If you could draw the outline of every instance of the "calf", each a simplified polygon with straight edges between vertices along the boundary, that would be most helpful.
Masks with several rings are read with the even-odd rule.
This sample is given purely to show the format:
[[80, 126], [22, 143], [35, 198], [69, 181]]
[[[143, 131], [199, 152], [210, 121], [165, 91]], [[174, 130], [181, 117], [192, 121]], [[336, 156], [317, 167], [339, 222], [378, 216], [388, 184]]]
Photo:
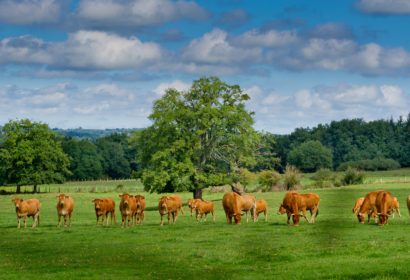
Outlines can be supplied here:
[[388, 220], [389, 214], [392, 210], [393, 206], [393, 197], [390, 192], [384, 191], [382, 191], [377, 194], [376, 201], [375, 205], [377, 210], [377, 214], [379, 219], [379, 225], [383, 225], [387, 224]]
[[193, 205], [195, 202], [196, 201], [201, 199], [189, 199], [187, 203], [188, 206], [190, 210], [191, 218], [192, 216], [192, 214], [194, 210]]
[[137, 224], [141, 224], [143, 222], [144, 218], [144, 213], [146, 205], [145, 198], [144, 196], [140, 195], [136, 195], [134, 196], [136, 203], [135, 219]]
[[[290, 203], [294, 201], [297, 203], [298, 212], [302, 212], [302, 215], [308, 223], [313, 223], [319, 212], [319, 208], [320, 196], [314, 193], [300, 194], [294, 191], [290, 191], [285, 195], [284, 200], [285, 203]], [[293, 206], [282, 203], [279, 207], [278, 214], [287, 214], [288, 218], [287, 222], [289, 225], [290, 218], [296, 215], [290, 211]], [[311, 217], [310, 222], [306, 215], [306, 210], [310, 210]], [[291, 198], [291, 195], [295, 196], [295, 198]]]
[[172, 214], [173, 222], [175, 225], [179, 211], [183, 212], [182, 211], [182, 201], [180, 197], [176, 195], [172, 195], [174, 196], [164, 196], [159, 199], [158, 208], [161, 219], [160, 225], [162, 226], [163, 224], [163, 216], [166, 215], [168, 216], [168, 225], [170, 222], [170, 218]]
[[400, 208], [399, 210], [400, 206], [400, 205], [398, 201], [397, 197], [393, 197], [393, 205], [391, 213], [388, 214], [391, 214], [394, 219], [394, 215], [395, 211], [397, 213], [399, 217], [401, 217]]
[[254, 214], [256, 218], [257, 221], [259, 216], [260, 213], [264, 213], [265, 221], [267, 221], [268, 207], [267, 202], [265, 200], [261, 199], [256, 201], [256, 213]]
[[252, 216], [252, 219], [254, 223], [256, 219], [255, 213], [256, 215], [256, 199], [254, 196], [246, 194], [244, 194], [239, 196], [240, 200], [240, 204], [241, 210], [242, 211], [246, 213], [246, 221], [248, 224], [248, 213], [249, 211]]
[[384, 192], [380, 190], [379, 191], [375, 191], [367, 193], [359, 210], [357, 213], [357, 217], [359, 222], [363, 224], [364, 224], [365, 216], [367, 213], [368, 217], [368, 223], [370, 223], [370, 221], [371, 217], [375, 217], [376, 209], [375, 202], [376, 204], [376, 198], [379, 192]]
[[[319, 213], [319, 209], [320, 197], [318, 194], [312, 193], [309, 193], [305, 194], [300, 194], [304, 199], [304, 205], [305, 209], [304, 211], [302, 210], [304, 212], [304, 216], [306, 220], [310, 223], [314, 223], [315, 221], [315, 217], [317, 217]], [[311, 215], [310, 221], [307, 220], [306, 214], [306, 210], [310, 210], [309, 211]]]
[[[136, 202], [135, 198], [131, 195], [127, 194], [120, 194], [119, 196], [121, 199], [119, 207], [121, 214], [122, 220], [122, 224], [121, 222], [122, 227], [129, 226], [133, 224], [136, 210]], [[126, 220], [128, 217], [128, 224], [126, 224]]]
[[193, 209], [195, 209], [196, 213], [196, 217], [197, 221], [202, 221], [203, 215], [205, 215], [205, 222], [206, 220], [207, 214], [211, 213], [213, 218], [213, 221], [215, 221], [214, 208], [214, 203], [210, 201], [203, 201], [199, 199], [196, 199], [193, 203]]
[[96, 217], [97, 221], [97, 226], [99, 223], [99, 218], [102, 217], [101, 222], [102, 226], [104, 223], [104, 216], [106, 219], [106, 224], [108, 227], [108, 216], [110, 213], [111, 221], [111, 225], [114, 217], [114, 224], [115, 222], [115, 203], [113, 199], [109, 198], [104, 198], [106, 199], [96, 199], [92, 200], [95, 206]]
[[58, 199], [56, 209], [57, 207], [58, 221], [58, 225], [56, 226], [60, 227], [61, 216], [65, 217], [64, 218], [64, 226], [67, 226], [67, 217], [69, 221], [68, 226], [71, 226], [71, 218], [74, 207], [74, 203], [73, 198], [64, 194], [61, 194], [57, 196]]
[[20, 228], [20, 220], [23, 216], [24, 226], [26, 229], [26, 218], [29, 217], [33, 217], [33, 223], [32, 228], [33, 228], [40, 224], [40, 211], [41, 203], [36, 199], [31, 199], [25, 200], [17, 198], [13, 198], [15, 199], [12, 199], [12, 203], [14, 203], [16, 211], [18, 224], [17, 227]]

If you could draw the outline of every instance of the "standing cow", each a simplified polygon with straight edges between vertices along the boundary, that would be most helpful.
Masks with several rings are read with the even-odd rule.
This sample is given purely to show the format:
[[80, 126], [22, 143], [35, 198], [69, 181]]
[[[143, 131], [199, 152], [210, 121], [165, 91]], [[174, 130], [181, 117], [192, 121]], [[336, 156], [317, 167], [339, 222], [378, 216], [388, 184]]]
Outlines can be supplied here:
[[71, 226], [71, 218], [74, 207], [74, 203], [73, 198], [69, 196], [64, 194], [61, 194], [57, 196], [57, 200], [58, 198], [56, 209], [57, 207], [58, 221], [58, 225], [56, 226], [60, 227], [61, 216], [65, 217], [64, 218], [64, 226], [67, 226], [67, 217], [69, 221], [68, 226]]
[[[294, 191], [290, 191], [284, 196], [284, 201], [286, 197], [286, 203], [289, 203], [290, 195], [294, 195], [295, 197], [294, 199], [297, 203], [298, 212], [302, 212], [302, 215], [308, 223], [314, 223], [315, 219], [319, 213], [319, 208], [320, 198], [318, 194], [312, 193], [304, 194], [300, 194]], [[291, 206], [286, 204], [282, 203], [278, 210], [278, 214], [287, 214], [288, 218], [287, 223], [289, 224], [290, 219], [293, 213], [289, 210]], [[307, 219], [306, 212], [309, 209], [311, 216], [310, 220]]]
[[[256, 200], [254, 196], [248, 195], [240, 195], [235, 192], [228, 192], [223, 196], [222, 203], [225, 212], [227, 223], [231, 224], [233, 218], [236, 225], [237, 224], [241, 224], [241, 219], [242, 211], [248, 212], [250, 211], [255, 222], [255, 216], [251, 213], [255, 213], [256, 205]], [[248, 222], [248, 216], [247, 219]]]
[[193, 199], [188, 199], [188, 200], [187, 204], [190, 210], [190, 214], [191, 218], [194, 211], [194, 206], [193, 208], [194, 203], [198, 200], [199, 200], [201, 199], [197, 199], [191, 198]]
[[92, 200], [92, 204], [93, 202], [95, 206], [96, 217], [97, 221], [97, 226], [99, 223], [99, 218], [102, 217], [101, 222], [102, 226], [104, 223], [104, 216], [106, 220], [106, 224], [108, 227], [108, 216], [110, 213], [111, 219], [111, 225], [114, 217], [114, 224], [115, 222], [115, 203], [113, 199], [109, 198], [104, 198], [106, 199], [96, 199]]
[[397, 197], [393, 197], [393, 205], [391, 213], [388, 214], [391, 214], [394, 219], [394, 213], [396, 212], [400, 218], [401, 216], [400, 209], [400, 205], [398, 200]]
[[361, 197], [357, 199], [352, 210], [353, 214], [357, 215], [364, 200], [364, 197]]
[[[299, 213], [301, 204], [304, 208], [304, 199], [296, 192], [291, 191], [286, 193], [284, 197], [281, 205], [280, 205], [278, 213], [281, 214], [287, 213], [287, 224], [290, 224], [290, 219], [292, 216], [292, 219], [294, 226], [298, 226], [300, 221], [300, 215]], [[306, 219], [306, 214], [305, 217]]]
[[[131, 195], [127, 194], [120, 194], [119, 196], [121, 199], [119, 207], [121, 213], [122, 219], [122, 227], [129, 226], [133, 224], [134, 222], [134, 218], [136, 210], [136, 202], [135, 198]], [[126, 224], [126, 220], [128, 217], [128, 224]]]
[[145, 197], [141, 195], [135, 195], [134, 198], [136, 202], [135, 220], [137, 224], [141, 224], [143, 222], [144, 218], [144, 213], [146, 205], [145, 198]]
[[264, 213], [265, 221], [267, 221], [268, 217], [268, 206], [266, 201], [262, 199], [256, 201], [256, 213], [252, 214], [256, 217], [256, 221], [258, 220], [259, 216], [259, 214]]
[[175, 224], [180, 210], [182, 213], [182, 201], [180, 197], [176, 195], [171, 195], [173, 196], [164, 196], [159, 199], [158, 208], [161, 220], [160, 223], [161, 227], [163, 224], [163, 216], [167, 214], [168, 220], [168, 224], [170, 224], [170, 219], [172, 214], [173, 222]]
[[204, 201], [200, 199], [196, 199], [193, 203], [193, 208], [196, 212], [196, 218], [199, 223], [200, 220], [201, 222], [203, 217], [205, 214], [205, 220], [206, 222], [207, 214], [211, 213], [213, 218], [213, 221], [215, 221], [214, 208], [214, 203], [211, 201]]
[[12, 203], [14, 203], [16, 211], [18, 224], [17, 227], [20, 228], [20, 220], [23, 216], [24, 226], [26, 229], [26, 218], [29, 217], [33, 217], [33, 223], [32, 228], [33, 228], [40, 224], [40, 211], [41, 203], [36, 199], [31, 199], [25, 200], [17, 198], [13, 198], [15, 199], [12, 199]]

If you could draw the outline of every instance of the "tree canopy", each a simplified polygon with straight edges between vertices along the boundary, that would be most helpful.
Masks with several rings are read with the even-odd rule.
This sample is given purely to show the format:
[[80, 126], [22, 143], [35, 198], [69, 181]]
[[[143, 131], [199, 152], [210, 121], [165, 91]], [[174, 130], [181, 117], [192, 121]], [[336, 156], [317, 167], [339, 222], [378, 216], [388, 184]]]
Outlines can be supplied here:
[[290, 152], [288, 156], [288, 162], [304, 172], [314, 172], [322, 168], [332, 168], [332, 153], [330, 149], [325, 147], [318, 141], [314, 141], [310, 140], [299, 145], [293, 148]]
[[22, 120], [12, 121], [5, 124], [2, 128], [2, 136], [0, 146], [1, 175], [3, 183], [10, 184], [15, 184], [18, 186], [17, 193], [20, 185], [33, 185], [35, 193], [37, 185], [49, 183], [60, 183], [64, 181], [66, 176], [70, 174], [69, 167], [69, 157], [62, 151], [61, 142], [58, 138], [57, 134], [50, 130], [47, 124], [32, 122], [26, 118]]
[[153, 124], [141, 133], [138, 150], [138, 161], [142, 169], [142, 178], [147, 191], [168, 192], [187, 190], [194, 192], [208, 186], [224, 183], [231, 180], [236, 171], [239, 171], [239, 167], [255, 164], [255, 153], [259, 140], [259, 136], [253, 128], [253, 114], [246, 110], [245, 103], [249, 98], [237, 85], [229, 85], [214, 77], [195, 80], [190, 89], [184, 92], [173, 89], [168, 89], [163, 97], [157, 100], [154, 104], [150, 118]]

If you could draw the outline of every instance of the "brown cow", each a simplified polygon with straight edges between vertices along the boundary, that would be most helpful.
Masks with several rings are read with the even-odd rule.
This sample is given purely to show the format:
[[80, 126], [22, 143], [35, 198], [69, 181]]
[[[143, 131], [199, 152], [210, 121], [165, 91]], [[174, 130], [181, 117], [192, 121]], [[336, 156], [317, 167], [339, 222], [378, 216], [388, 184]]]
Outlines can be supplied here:
[[383, 192], [380, 189], [379, 191], [375, 191], [367, 193], [361, 206], [357, 214], [358, 219], [359, 223], [365, 224], [364, 223], [366, 213], [368, 216], [368, 223], [370, 223], [371, 216], [375, 218], [376, 208], [375, 204], [376, 202], [376, 198], [379, 192]]
[[168, 225], [170, 222], [170, 218], [172, 214], [173, 222], [175, 225], [179, 211], [182, 211], [182, 201], [180, 197], [176, 195], [171, 195], [173, 196], [164, 196], [159, 199], [158, 207], [161, 219], [160, 225], [162, 226], [163, 224], [163, 216], [166, 215], [168, 216]]
[[390, 192], [384, 191], [382, 191], [377, 194], [376, 201], [375, 206], [376, 204], [377, 213], [379, 220], [379, 225], [383, 225], [387, 224], [388, 220], [389, 214], [392, 210], [393, 206], [393, 197]]
[[410, 194], [407, 198], [407, 206], [409, 214], [410, 216]]
[[194, 210], [193, 207], [194, 202], [198, 200], [201, 200], [199, 199], [189, 199], [187, 203], [187, 204], [190, 209], [191, 216], [192, 218], [192, 214]]
[[[122, 227], [129, 226], [133, 224], [134, 222], [134, 218], [136, 210], [136, 202], [135, 198], [131, 195], [130, 195], [126, 193], [124, 194], [120, 194], [119, 196], [121, 199], [119, 207], [121, 213], [122, 219]], [[128, 217], [128, 224], [126, 224], [126, 220]]]
[[256, 215], [255, 213], [256, 220], [257, 222], [260, 213], [264, 213], [265, 221], [267, 221], [268, 216], [268, 206], [266, 201], [262, 199], [256, 201]]
[[[312, 193], [304, 194], [300, 194], [294, 191], [290, 191], [292, 192], [287, 192], [299, 196], [296, 200], [298, 204], [298, 208], [299, 212], [302, 212], [302, 215], [308, 223], [314, 223], [315, 219], [319, 213], [319, 208], [320, 198], [318, 194]], [[292, 213], [287, 210], [283, 205], [281, 205], [278, 210], [278, 214], [283, 214], [287, 213], [288, 217], [288, 225]], [[311, 215], [310, 222], [308, 219], [306, 215], [306, 210], [310, 210], [309, 211]]]
[[143, 221], [145, 216], [144, 213], [146, 205], [145, 198], [145, 197], [141, 195], [136, 195], [134, 196], [136, 203], [135, 219], [137, 224], [141, 224]]
[[214, 208], [214, 203], [210, 201], [203, 201], [200, 199], [196, 199], [193, 203], [193, 209], [195, 209], [196, 213], [196, 217], [197, 221], [202, 221], [203, 215], [205, 215], [205, 220], [206, 222], [207, 214], [211, 213], [213, 218], [213, 221], [215, 221]]
[[97, 226], [99, 223], [99, 218], [102, 217], [101, 222], [102, 225], [104, 225], [104, 216], [106, 220], [106, 224], [108, 227], [108, 216], [110, 213], [111, 221], [111, 225], [114, 217], [114, 224], [115, 222], [115, 203], [113, 199], [109, 198], [104, 198], [102, 199], [96, 199], [92, 200], [95, 206], [96, 217], [97, 221]]
[[353, 214], [357, 215], [360, 208], [364, 200], [364, 197], [361, 197], [357, 199], [352, 210]]
[[396, 212], [400, 218], [401, 216], [400, 209], [400, 205], [398, 201], [397, 197], [393, 197], [393, 205], [391, 213], [389, 213], [394, 219], [394, 214]]
[[71, 218], [74, 207], [74, 203], [73, 198], [69, 196], [64, 194], [61, 194], [57, 196], [58, 200], [56, 208], [57, 208], [58, 218], [58, 225], [56, 226], [60, 227], [61, 216], [65, 217], [64, 218], [64, 226], [67, 226], [67, 217], [69, 221], [68, 226], [71, 226]]
[[305, 207], [305, 211], [301, 210], [304, 212], [304, 216], [307, 221], [306, 212], [306, 210], [309, 210], [311, 217], [309, 223], [314, 223], [315, 221], [315, 217], [317, 217], [319, 213], [319, 209], [320, 197], [318, 194], [312, 193], [309, 193], [305, 194], [301, 194], [301, 195], [304, 199]]
[[252, 216], [252, 219], [254, 223], [256, 220], [256, 199], [254, 196], [246, 194], [242, 194], [244, 195], [240, 195], [241, 201], [241, 207], [242, 211], [246, 213], [246, 221], [248, 224], [248, 213], [249, 211]]
[[41, 203], [36, 199], [32, 199], [24, 200], [19, 198], [15, 198], [11, 200], [13, 204], [14, 203], [16, 211], [18, 224], [17, 227], [20, 228], [20, 220], [23, 216], [24, 226], [26, 229], [26, 218], [29, 217], [33, 217], [33, 223], [32, 228], [33, 228], [40, 224], [40, 211]]
[[222, 200], [222, 204], [226, 215], [227, 223], [232, 224], [232, 217], [237, 225], [241, 223], [241, 217], [242, 211], [246, 212], [251, 211], [252, 217], [255, 222], [255, 217], [252, 213], [255, 213], [256, 205], [256, 200], [254, 196], [248, 195], [244, 195], [242, 196], [235, 192], [229, 192], [224, 195]]
[[280, 204], [279, 213], [282, 214], [287, 213], [287, 224], [291, 223], [290, 222], [290, 218], [292, 217], [292, 219], [294, 226], [299, 226], [300, 216], [299, 211], [300, 213], [299, 205], [305, 206], [304, 205], [304, 198], [297, 193], [291, 191], [286, 193], [284, 197], [281, 206]]

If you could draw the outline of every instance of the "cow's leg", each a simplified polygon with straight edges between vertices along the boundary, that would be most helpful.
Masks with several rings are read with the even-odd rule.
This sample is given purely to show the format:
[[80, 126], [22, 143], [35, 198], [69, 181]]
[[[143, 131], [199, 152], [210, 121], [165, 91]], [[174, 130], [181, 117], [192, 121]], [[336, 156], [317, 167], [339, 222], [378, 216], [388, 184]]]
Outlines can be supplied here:
[[173, 223], [175, 224], [177, 220], [179, 212], [177, 211], [176, 211], [173, 216]]
[[69, 225], [67, 226], [71, 227], [72, 217], [72, 212], [71, 212], [68, 214], [69, 218]]
[[114, 209], [111, 213], [111, 225], [112, 223], [112, 218], [114, 218], [114, 224], [116, 224], [116, 220], [115, 211]]
[[25, 216], [23, 217], [24, 223], [24, 228], [26, 228], [26, 220], [27, 216]]
[[231, 216], [227, 213], [226, 214], [226, 219], [228, 224], [231, 224], [232, 222]]
[[246, 221], [248, 224], [248, 211], [245, 211], [246, 215]]
[[33, 223], [32, 228], [35, 228], [37, 223], [38, 213], [36, 213], [33, 217]]
[[287, 224], [289, 225], [290, 224], [290, 220], [291, 216], [290, 213], [287, 213]]
[[311, 218], [310, 219], [310, 223], [314, 223], [315, 215], [317, 211], [317, 208], [315, 207], [312, 209], [310, 209]]
[[161, 218], [160, 225], [163, 226], [163, 216], [164, 215], [160, 214]]
[[18, 223], [17, 228], [20, 228], [20, 219], [21, 219], [18, 215], [17, 218]]
[[57, 227], [60, 227], [61, 215], [58, 215], [58, 222]]
[[399, 217], [401, 217], [400, 209], [398, 207], [396, 210], [398, 214]]
[[171, 214], [172, 213], [168, 212], [168, 217], [167, 215], [168, 219], [168, 224], [170, 224]]
[[66, 227], [67, 226], [68, 214], [64, 215], [64, 226]]

